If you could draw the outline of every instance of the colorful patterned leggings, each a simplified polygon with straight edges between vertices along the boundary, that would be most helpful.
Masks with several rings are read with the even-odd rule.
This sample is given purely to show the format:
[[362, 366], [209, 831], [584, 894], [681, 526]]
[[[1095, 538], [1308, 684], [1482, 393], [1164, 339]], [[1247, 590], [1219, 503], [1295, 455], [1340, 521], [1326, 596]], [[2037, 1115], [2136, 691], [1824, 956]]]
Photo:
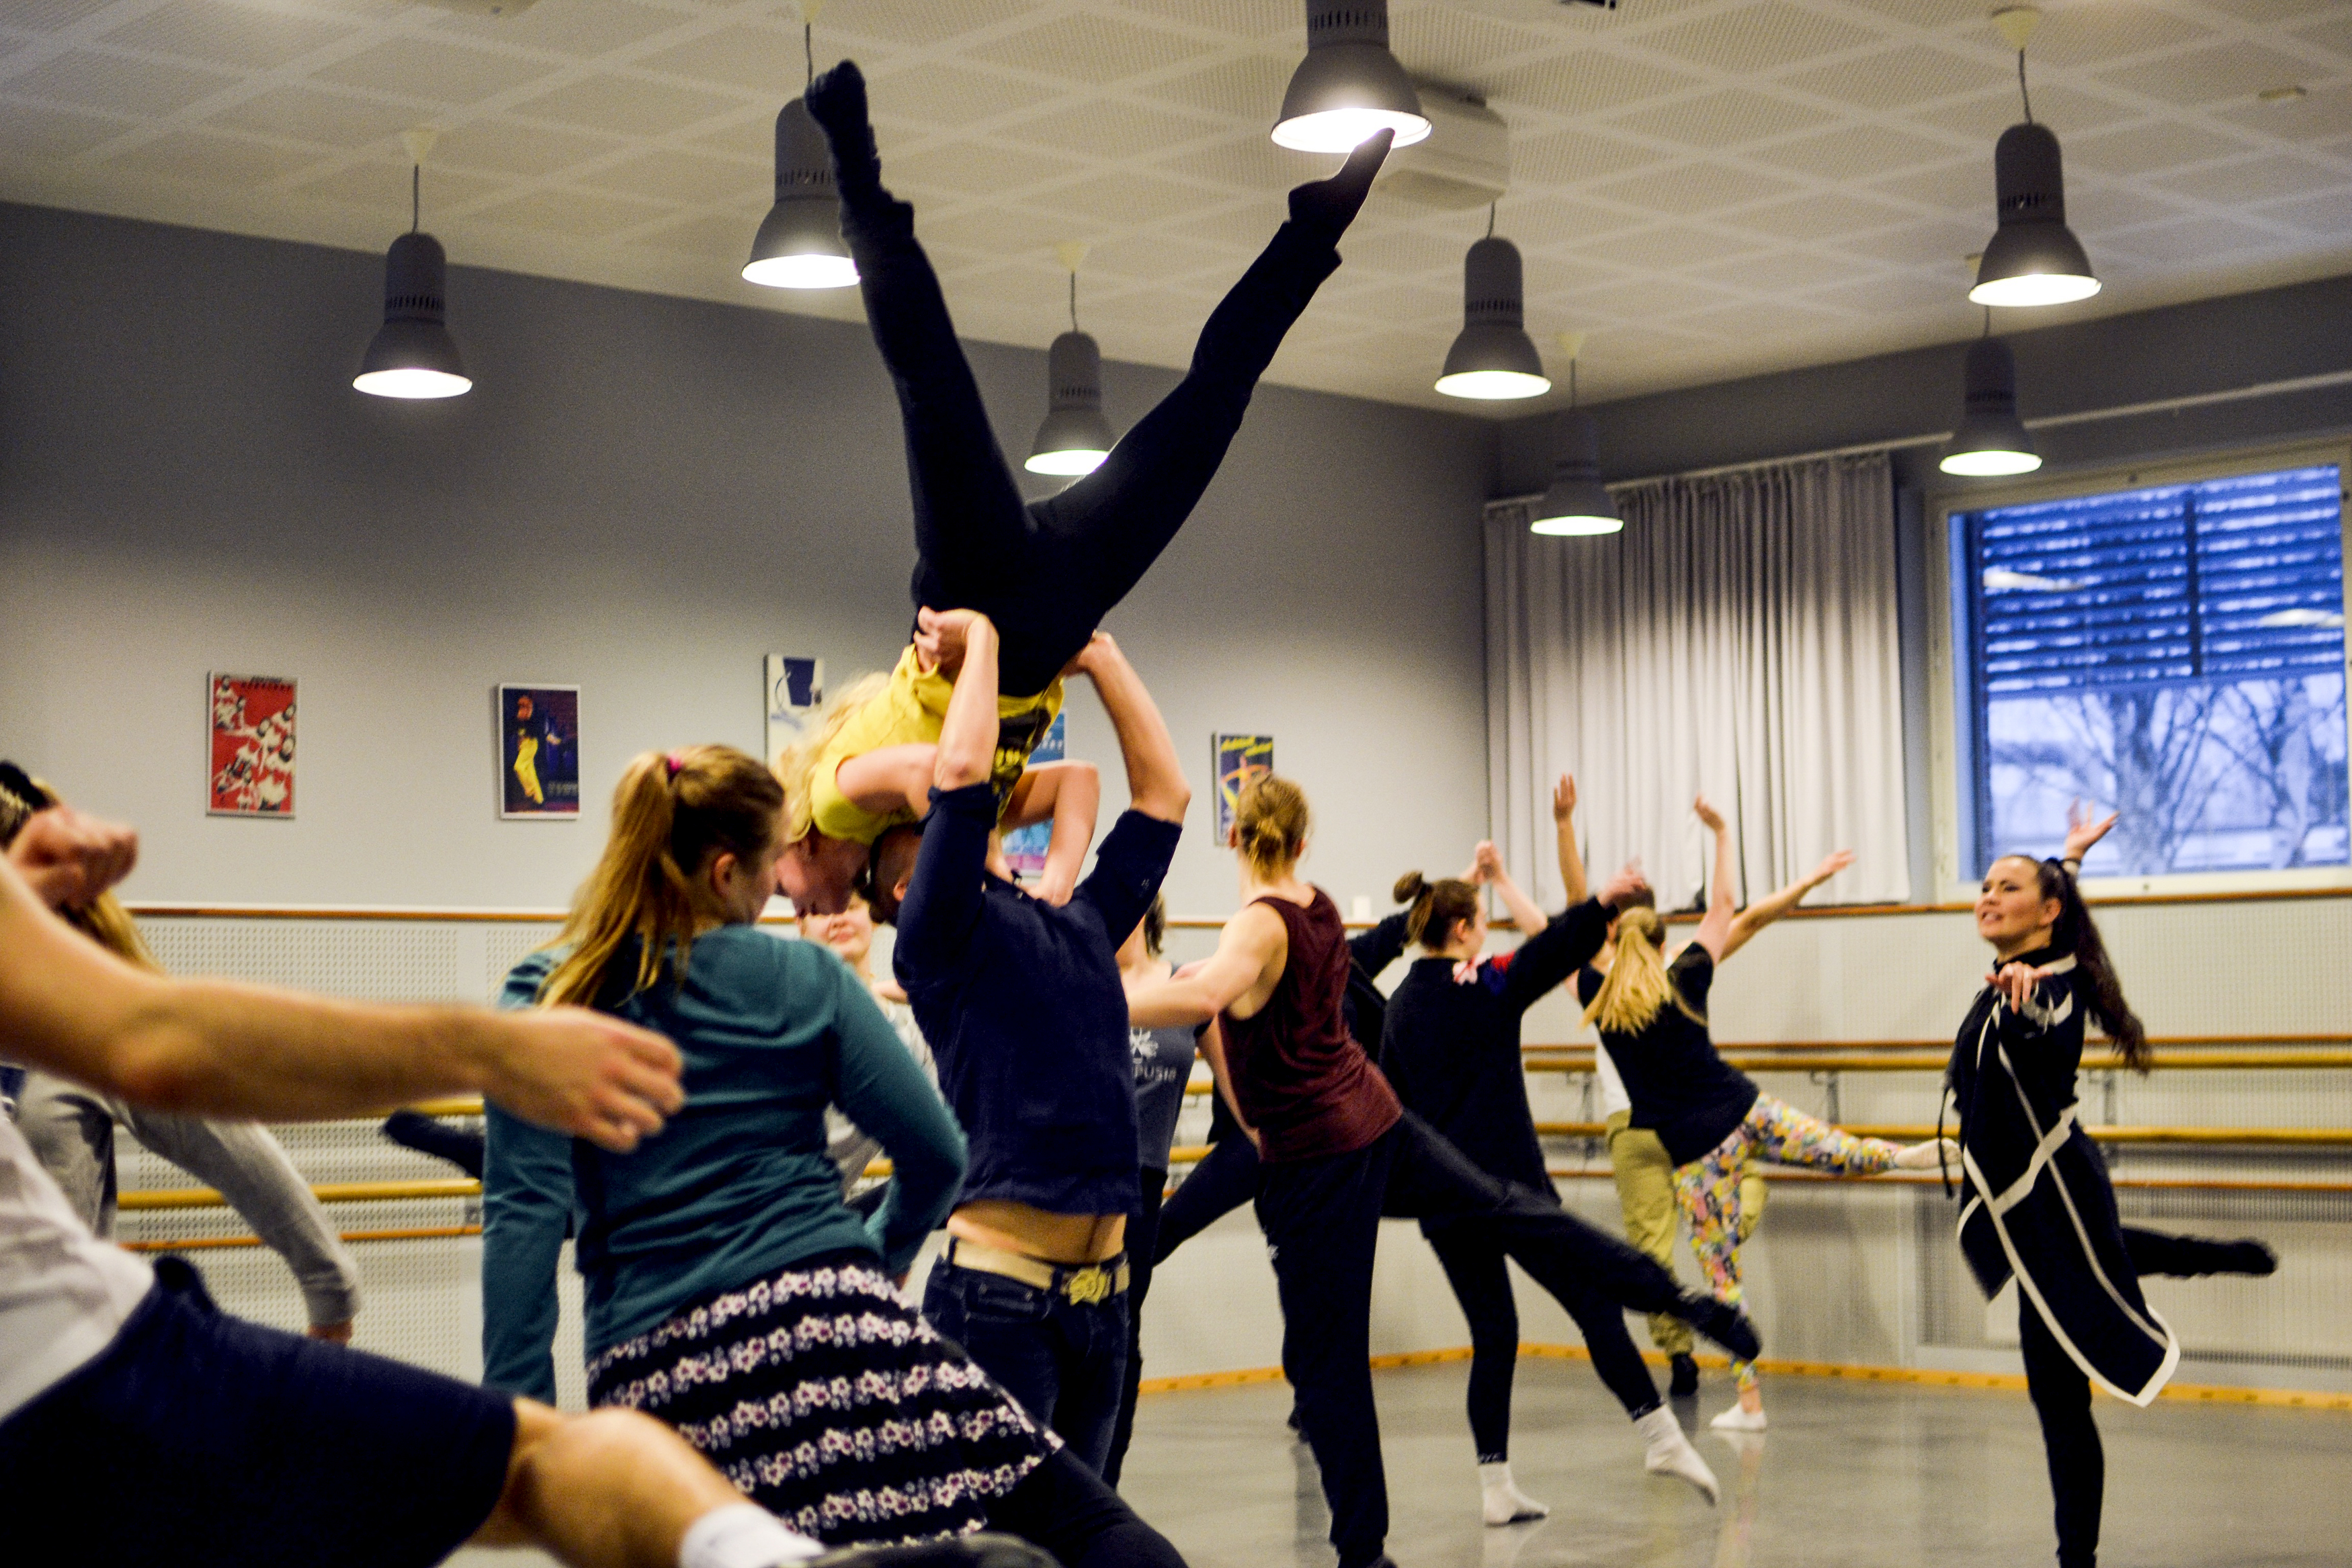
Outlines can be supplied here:
[[[1736, 1304], [1743, 1299], [1737, 1250], [1743, 1237], [1741, 1186], [1752, 1163], [1758, 1159], [1856, 1175], [1876, 1174], [1890, 1168], [1900, 1145], [1882, 1140], [1856, 1137], [1800, 1112], [1770, 1095], [1759, 1094], [1740, 1124], [1716, 1148], [1675, 1171], [1678, 1200], [1691, 1225], [1693, 1249], [1715, 1297]], [[1752, 1364], [1735, 1360], [1732, 1370], [1742, 1390], [1753, 1386], [1758, 1379]]]

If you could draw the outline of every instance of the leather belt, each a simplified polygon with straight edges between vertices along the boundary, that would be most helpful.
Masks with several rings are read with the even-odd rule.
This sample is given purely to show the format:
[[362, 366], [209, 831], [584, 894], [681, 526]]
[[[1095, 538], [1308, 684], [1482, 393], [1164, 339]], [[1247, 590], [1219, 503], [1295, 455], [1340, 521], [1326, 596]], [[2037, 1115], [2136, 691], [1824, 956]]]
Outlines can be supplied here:
[[1093, 1264], [1059, 1265], [1004, 1249], [971, 1243], [960, 1238], [950, 1237], [942, 1260], [956, 1267], [1006, 1277], [1081, 1305], [1101, 1301], [1130, 1289], [1130, 1268], [1124, 1252]]

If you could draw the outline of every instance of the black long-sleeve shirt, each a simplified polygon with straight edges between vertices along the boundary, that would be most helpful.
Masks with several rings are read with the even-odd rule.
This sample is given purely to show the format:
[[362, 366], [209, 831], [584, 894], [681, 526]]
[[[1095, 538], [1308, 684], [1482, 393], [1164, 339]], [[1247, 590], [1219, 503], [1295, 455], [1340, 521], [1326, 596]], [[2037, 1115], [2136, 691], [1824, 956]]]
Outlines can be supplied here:
[[1402, 1101], [1490, 1175], [1549, 1192], [1552, 1187], [1528, 1103], [1520, 1051], [1524, 1012], [1596, 955], [1606, 937], [1608, 913], [1595, 901], [1587, 901], [1562, 915], [1509, 955], [1485, 961], [1457, 977], [1454, 960], [1428, 956], [1417, 959], [1387, 1003], [1382, 1066]]

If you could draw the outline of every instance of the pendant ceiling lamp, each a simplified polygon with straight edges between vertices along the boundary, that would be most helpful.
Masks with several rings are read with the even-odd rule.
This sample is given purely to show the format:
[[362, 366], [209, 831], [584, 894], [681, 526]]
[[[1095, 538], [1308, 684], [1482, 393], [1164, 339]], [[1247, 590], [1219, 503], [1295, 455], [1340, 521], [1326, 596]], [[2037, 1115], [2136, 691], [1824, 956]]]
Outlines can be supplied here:
[[1580, 334], [1562, 334], [1562, 344], [1570, 352], [1571, 407], [1561, 420], [1553, 478], [1547, 491], [1530, 509], [1529, 531], [1546, 536], [1596, 536], [1619, 532], [1624, 526], [1610, 493], [1600, 479], [1598, 431], [1591, 418], [1576, 406], [1577, 354], [1581, 345]]
[[2017, 412], [2013, 355], [2006, 342], [1990, 335], [1988, 309], [1986, 335], [1969, 347], [1965, 371], [1965, 409], [1960, 425], [1938, 463], [1942, 473], [1963, 476], [1998, 476], [2033, 472], [2042, 464]]
[[1540, 355], [1524, 329], [1523, 273], [1520, 255], [1509, 241], [1494, 236], [1492, 207], [1488, 235], [1470, 247], [1465, 264], [1465, 325], [1452, 345], [1434, 389], [1442, 394], [1473, 400], [1509, 400], [1538, 396], [1549, 392], [1552, 384], [1544, 372]]
[[[774, 122], [774, 204], [758, 231], [741, 277], [756, 285], [793, 289], [824, 289], [855, 286], [859, 275], [840, 232], [840, 209], [829, 144], [807, 109], [804, 96], [787, 102]], [[813, 24], [821, 0], [802, 0], [805, 64], [809, 81], [814, 78]]]
[[2030, 5], [1995, 11], [1992, 19], [2016, 51], [2024, 121], [2005, 130], [1995, 148], [1998, 229], [1981, 256], [1969, 299], [1985, 306], [2028, 307], [2064, 303], [2090, 297], [2101, 289], [2082, 245], [2066, 225], [2061, 148], [2053, 132], [2032, 120], [2025, 76], [2025, 47], [2041, 14]]
[[1395, 131], [1393, 147], [1401, 148], [1426, 140], [1432, 132], [1412, 82], [1390, 50], [1387, 0], [1306, 0], [1307, 52], [1291, 78], [1272, 138], [1279, 145], [1298, 151], [1346, 153], [1383, 128]]
[[1070, 330], [1058, 336], [1050, 346], [1048, 358], [1049, 407], [1024, 466], [1032, 473], [1068, 476], [1089, 474], [1107, 458], [1117, 438], [1102, 410], [1101, 363], [1098, 346], [1092, 337], [1077, 329], [1076, 277], [1088, 247], [1067, 242], [1057, 248], [1057, 255], [1070, 274], [1069, 295]]
[[436, 238], [421, 231], [421, 164], [436, 137], [430, 130], [414, 130], [403, 134], [412, 162], [412, 230], [395, 238], [386, 254], [384, 321], [366, 350], [352, 386], [367, 394], [404, 399], [436, 399], [460, 395], [472, 388], [457, 344], [446, 326], [446, 254]]

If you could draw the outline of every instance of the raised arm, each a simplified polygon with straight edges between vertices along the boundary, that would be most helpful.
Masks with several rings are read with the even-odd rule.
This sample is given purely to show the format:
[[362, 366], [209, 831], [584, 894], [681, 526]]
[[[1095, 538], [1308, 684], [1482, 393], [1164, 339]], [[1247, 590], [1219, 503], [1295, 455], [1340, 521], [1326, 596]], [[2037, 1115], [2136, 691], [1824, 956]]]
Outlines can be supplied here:
[[1563, 773], [1555, 787], [1552, 804], [1556, 831], [1558, 863], [1565, 887], [1568, 904], [1573, 906], [1583, 902], [1588, 895], [1589, 883], [1577, 840], [1573, 814], [1579, 799], [1573, 775]]
[[1826, 858], [1811, 873], [1784, 887], [1741, 911], [1732, 921], [1722, 947], [1716, 955], [1718, 960], [1727, 959], [1757, 933], [1794, 908], [1811, 892], [1852, 864], [1854, 857], [1851, 851], [1840, 851]]
[[956, 676], [937, 747], [932, 785], [943, 792], [986, 781], [992, 778], [995, 745], [999, 731], [998, 637], [989, 618], [970, 611], [934, 612], [919, 611], [918, 620], [927, 625], [935, 621], [961, 621], [964, 654]]
[[2062, 862], [2070, 873], [2079, 877], [2084, 855], [2116, 824], [2120, 813], [2111, 812], [2103, 818], [2098, 818], [2078, 800], [2070, 802], [2067, 817], [2068, 828]]
[[1025, 769], [1010, 794], [1000, 825], [1010, 828], [1047, 821], [1052, 824], [1047, 855], [1035, 891], [1038, 896], [1057, 906], [1066, 903], [1074, 891], [1097, 821], [1100, 794], [1099, 772], [1091, 762], [1071, 760], [1034, 765]]
[[1726, 946], [1737, 905], [1732, 839], [1725, 820], [1702, 794], [1695, 800], [1695, 811], [1715, 837], [1716, 849], [1714, 873], [1710, 882], [1708, 904], [1695, 938], [1718, 963], [1726, 954]]
[[1114, 640], [1098, 630], [1075, 661], [1074, 667], [1092, 680], [1116, 733], [1128, 772], [1131, 810], [1164, 821], [1181, 823], [1189, 806], [1191, 791], [1168, 728], [1146, 686]]
[[1192, 973], [1129, 992], [1130, 1026], [1144, 1029], [1203, 1025], [1229, 1008], [1244, 1018], [1262, 1009], [1287, 963], [1287, 932], [1279, 915], [1255, 903], [1244, 908], [1223, 928], [1217, 951]]
[[[1524, 940], [1543, 932], [1549, 920], [1510, 876], [1492, 841], [1481, 841], [1475, 850], [1472, 880], [1493, 887], [1499, 895]], [[1573, 902], [1582, 903], [1580, 896]]]
[[1506, 1006], [1520, 1014], [1597, 956], [1606, 939], [1608, 925], [1619, 906], [1646, 885], [1637, 864], [1629, 862], [1607, 882], [1594, 897], [1573, 905], [1517, 949], [1505, 975], [1502, 998]]

